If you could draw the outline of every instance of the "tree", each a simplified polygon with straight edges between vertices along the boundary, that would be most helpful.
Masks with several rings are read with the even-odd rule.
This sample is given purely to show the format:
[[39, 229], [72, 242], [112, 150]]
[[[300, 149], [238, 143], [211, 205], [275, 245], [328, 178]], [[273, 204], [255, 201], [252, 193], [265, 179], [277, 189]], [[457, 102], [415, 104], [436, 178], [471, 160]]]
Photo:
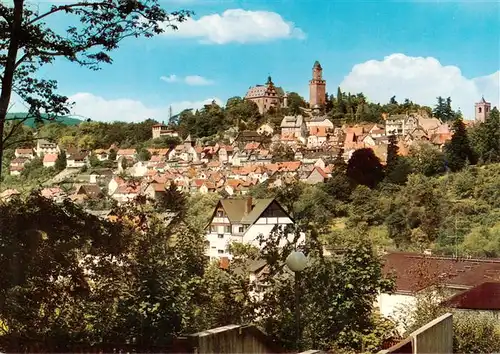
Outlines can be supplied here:
[[[64, 58], [85, 67], [96, 70], [101, 63], [112, 63], [110, 52], [118, 47], [120, 42], [127, 37], [150, 37], [167, 29], [176, 29], [176, 23], [184, 21], [192, 12], [182, 10], [177, 12], [168, 13], [160, 7], [156, 0], [139, 1], [133, 0], [122, 0], [82, 1], [74, 3], [56, 5], [44, 10], [34, 10], [23, 0], [15, 0], [12, 5], [0, 3], [0, 75], [2, 82], [0, 96], [0, 160], [3, 161], [3, 152], [14, 132], [22, 126], [27, 119], [32, 118], [38, 121], [45, 119], [54, 120], [56, 116], [69, 113], [69, 103], [67, 97], [57, 94], [57, 81], [36, 78], [36, 72], [45, 65], [53, 63], [57, 58]], [[15, 120], [13, 127], [4, 134], [7, 115], [13, 91], [27, 104], [27, 114]], [[64, 14], [70, 25], [64, 33], [47, 25], [47, 20]]]
[[432, 176], [444, 172], [446, 167], [445, 163], [444, 154], [435, 147], [430, 144], [431, 143], [422, 142], [417, 145], [411, 147], [409, 154], [409, 160], [413, 170], [416, 173], [420, 173], [426, 176]]
[[117, 156], [117, 151], [115, 149], [111, 149], [109, 150], [108, 159], [110, 161], [115, 161]]
[[187, 210], [187, 199], [185, 195], [179, 190], [176, 184], [172, 182], [165, 190], [165, 193], [161, 195], [160, 199], [157, 204], [159, 210], [171, 212], [176, 213], [178, 217], [182, 217], [183, 218]]
[[491, 111], [485, 122], [480, 123], [477, 127], [472, 130], [471, 139], [471, 144], [478, 156], [479, 160], [484, 163], [500, 162], [500, 111], [495, 107]]
[[[364, 336], [374, 330], [373, 312], [373, 302], [379, 292], [391, 291], [393, 284], [392, 280], [383, 277], [380, 261], [367, 242], [359, 242], [352, 244], [343, 254], [336, 257], [322, 257], [321, 246], [312, 241], [303, 249], [309, 259], [309, 265], [298, 277], [300, 293], [301, 324], [302, 342], [298, 344], [300, 348], [317, 348], [321, 350], [329, 350], [336, 346], [348, 348], [359, 351], [363, 343]], [[266, 289], [263, 297], [256, 305], [259, 316], [258, 322], [268, 334], [287, 349], [294, 349], [297, 338], [294, 316], [295, 307], [294, 296], [294, 279], [284, 265], [285, 258], [296, 245], [288, 245], [281, 251], [275, 248], [283, 234], [277, 233], [263, 243], [262, 256], [267, 263], [269, 271], [258, 280]]]
[[300, 111], [301, 106], [303, 108], [307, 106], [307, 104], [303, 97], [301, 97], [298, 93], [294, 92], [290, 92], [287, 96], [287, 102], [288, 114], [292, 115], [296, 115], [301, 114], [301, 109]]
[[66, 153], [64, 150], [60, 152], [57, 158], [55, 163], [55, 167], [56, 171], [61, 171], [65, 169], [67, 164]]
[[409, 161], [405, 158], [398, 155], [399, 151], [399, 147], [397, 141], [396, 135], [390, 135], [389, 138], [389, 143], [387, 149], [387, 161], [385, 171], [386, 180], [391, 183], [398, 184], [402, 184], [406, 183], [407, 178], [411, 171], [411, 167]]
[[383, 180], [384, 175], [383, 168], [379, 159], [375, 154], [371, 148], [364, 148], [354, 151], [348, 163], [347, 170], [347, 175], [353, 182], [373, 188], [380, 182]]
[[452, 127], [453, 133], [451, 141], [445, 145], [445, 154], [448, 166], [453, 172], [463, 169], [467, 163], [472, 164], [476, 164], [476, 159], [473, 151], [470, 145], [464, 122], [461, 118], [457, 118], [453, 123]]
[[236, 127], [240, 130], [255, 130], [260, 122], [262, 117], [259, 111], [258, 107], [255, 102], [248, 100], [243, 99], [240, 97], [232, 97], [227, 101], [225, 109], [225, 114], [227, 122], [229, 126]]
[[289, 145], [282, 143], [276, 143], [273, 147], [271, 153], [273, 162], [293, 161], [295, 156], [295, 152], [293, 150]]
[[151, 158], [151, 154], [147, 149], [143, 148], [144, 149], [140, 149], [140, 151], [138, 153], [138, 157], [139, 161], [149, 161]]

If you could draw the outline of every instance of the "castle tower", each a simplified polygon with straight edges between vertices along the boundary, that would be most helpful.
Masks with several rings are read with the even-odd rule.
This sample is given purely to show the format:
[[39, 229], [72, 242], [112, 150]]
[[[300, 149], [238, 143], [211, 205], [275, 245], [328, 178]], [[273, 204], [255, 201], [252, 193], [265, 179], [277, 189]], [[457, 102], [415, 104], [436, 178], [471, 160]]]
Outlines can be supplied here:
[[488, 117], [490, 113], [491, 109], [491, 103], [485, 101], [484, 97], [483, 96], [479, 103], [475, 103], [475, 120], [480, 122], [484, 122]]
[[311, 108], [317, 105], [321, 107], [325, 106], [326, 85], [326, 81], [322, 77], [322, 68], [319, 62], [317, 60], [314, 64], [312, 71], [312, 78], [309, 83], [310, 93], [310, 97], [309, 102]]

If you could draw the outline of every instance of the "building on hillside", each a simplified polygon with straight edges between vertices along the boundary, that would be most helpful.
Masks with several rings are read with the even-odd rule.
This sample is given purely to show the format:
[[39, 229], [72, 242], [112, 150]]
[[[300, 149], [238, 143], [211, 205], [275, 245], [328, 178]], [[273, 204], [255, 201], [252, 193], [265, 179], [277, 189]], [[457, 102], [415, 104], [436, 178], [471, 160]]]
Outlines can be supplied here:
[[155, 139], [165, 136], [173, 137], [177, 137], [180, 135], [175, 131], [174, 130], [167, 128], [169, 127], [163, 124], [157, 124], [152, 126], [152, 138]]
[[40, 157], [47, 154], [58, 154], [60, 153], [60, 149], [58, 145], [57, 144], [44, 139], [38, 139], [37, 142], [35, 149], [36, 154]]
[[43, 165], [45, 168], [54, 167], [58, 157], [58, 154], [46, 154], [44, 155], [43, 156]]
[[314, 108], [316, 106], [324, 107], [326, 99], [326, 82], [327, 81], [323, 80], [322, 73], [323, 69], [318, 61], [316, 61], [313, 66], [312, 73], [312, 78], [309, 83], [310, 94], [309, 103], [310, 107]]
[[18, 148], [16, 149], [15, 150], [15, 157], [18, 158], [24, 158], [33, 159], [34, 157], [34, 152], [32, 148]]
[[490, 113], [491, 109], [491, 103], [486, 101], [483, 96], [482, 99], [477, 103], [475, 103], [475, 120], [479, 122], [484, 122], [488, 117]]
[[70, 154], [67, 158], [67, 167], [70, 168], [81, 168], [85, 166], [89, 165], [89, 163], [88, 154], [83, 152], [77, 152]]
[[[293, 225], [294, 221], [275, 199], [253, 199], [251, 196], [244, 199], [221, 199], [214, 210], [211, 221], [207, 227], [206, 242], [206, 255], [212, 259], [217, 259], [223, 257], [233, 258], [230, 252], [230, 246], [232, 242], [237, 242], [260, 247], [259, 238], [265, 239], [269, 237], [276, 226], [283, 230], [288, 225]], [[305, 235], [302, 234], [299, 242], [303, 242]], [[288, 241], [283, 239], [282, 244]], [[294, 237], [288, 234], [288, 238]]]
[[281, 129], [281, 137], [283, 138], [292, 137], [296, 139], [305, 140], [307, 133], [307, 128], [304, 119], [303, 115], [298, 115], [294, 116], [285, 116], [282, 120], [280, 125]]
[[255, 87], [251, 87], [246, 94], [245, 99], [255, 102], [259, 108], [259, 112], [262, 114], [266, 112], [271, 108], [287, 108], [287, 95], [281, 87], [276, 87], [272, 81], [270, 75], [265, 85], [256, 85]]

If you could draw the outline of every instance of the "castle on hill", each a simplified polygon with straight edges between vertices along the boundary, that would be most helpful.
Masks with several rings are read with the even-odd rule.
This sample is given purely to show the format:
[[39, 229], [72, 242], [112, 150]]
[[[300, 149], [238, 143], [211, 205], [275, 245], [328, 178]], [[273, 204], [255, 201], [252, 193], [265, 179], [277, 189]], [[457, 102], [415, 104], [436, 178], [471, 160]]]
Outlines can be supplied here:
[[[265, 85], [257, 85], [249, 89], [245, 97], [245, 99], [255, 102], [257, 105], [261, 114], [264, 114], [272, 108], [288, 108], [288, 97], [286, 92], [280, 87], [275, 85], [270, 75]], [[324, 107], [326, 98], [326, 81], [323, 79], [322, 74], [323, 69], [317, 60], [312, 67], [312, 78], [309, 82], [309, 104], [311, 108], [320, 108]]]

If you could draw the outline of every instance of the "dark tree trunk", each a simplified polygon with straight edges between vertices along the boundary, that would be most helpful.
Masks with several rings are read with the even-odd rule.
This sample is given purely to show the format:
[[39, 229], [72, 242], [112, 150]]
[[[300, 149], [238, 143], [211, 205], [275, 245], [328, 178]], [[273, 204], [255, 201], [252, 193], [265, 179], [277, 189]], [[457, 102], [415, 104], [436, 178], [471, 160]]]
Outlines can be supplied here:
[[23, 16], [23, 6], [24, 0], [14, 0], [14, 8], [13, 19], [11, 25], [11, 33], [5, 66], [2, 76], [2, 83], [0, 97], [0, 178], [2, 173], [3, 157], [5, 143], [4, 138], [4, 130], [6, 122], [6, 118], [12, 93], [14, 75], [19, 46], [19, 42], [21, 31]]

